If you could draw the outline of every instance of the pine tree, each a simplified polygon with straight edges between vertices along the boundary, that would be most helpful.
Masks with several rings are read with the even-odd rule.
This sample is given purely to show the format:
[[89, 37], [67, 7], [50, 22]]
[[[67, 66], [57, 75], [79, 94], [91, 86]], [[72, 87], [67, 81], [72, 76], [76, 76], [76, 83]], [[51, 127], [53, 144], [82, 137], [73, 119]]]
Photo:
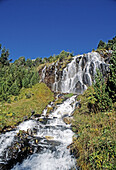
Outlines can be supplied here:
[[116, 42], [113, 46], [113, 52], [110, 62], [110, 72], [107, 84], [107, 88], [109, 92], [110, 97], [112, 98], [113, 102], [116, 102]]
[[16, 80], [12, 85], [9, 90], [9, 93], [16, 96], [17, 95], [18, 95], [20, 90], [18, 86], [17, 85]]
[[112, 100], [109, 96], [109, 92], [107, 90], [106, 85], [107, 85], [105, 81], [101, 72], [97, 71], [97, 75], [96, 76], [94, 85], [93, 85], [95, 93], [94, 96], [96, 99], [95, 106], [97, 109], [97, 110], [101, 111], [105, 111], [111, 109], [112, 107]]
[[8, 66], [11, 60], [8, 60], [9, 55], [9, 51], [4, 48], [6, 47], [1, 48], [1, 44], [0, 47], [1, 53], [0, 60], [0, 64], [3, 68], [6, 64]]
[[39, 75], [38, 77], [38, 72], [35, 72], [32, 77], [30, 83], [32, 85], [36, 84], [36, 82], [37, 84], [39, 80], [38, 79]]

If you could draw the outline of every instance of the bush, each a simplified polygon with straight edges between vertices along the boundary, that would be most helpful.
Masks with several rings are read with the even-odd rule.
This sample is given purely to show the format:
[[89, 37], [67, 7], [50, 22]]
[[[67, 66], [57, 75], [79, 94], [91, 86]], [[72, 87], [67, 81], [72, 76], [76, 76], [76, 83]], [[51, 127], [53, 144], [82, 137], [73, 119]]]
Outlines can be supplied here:
[[14, 101], [18, 101], [18, 97], [16, 97], [15, 96]]
[[25, 93], [26, 99], [32, 98], [31, 97], [31, 93]]
[[95, 82], [93, 85], [94, 91], [95, 92], [93, 96], [94, 96], [95, 100], [96, 100], [94, 106], [95, 107], [97, 111], [106, 111], [111, 109], [112, 107], [112, 100], [109, 96], [109, 92], [108, 92], [106, 87], [107, 83], [104, 79], [102, 73], [101, 74], [98, 70], [96, 75]]
[[9, 98], [7, 101], [7, 103], [11, 103], [11, 99]]

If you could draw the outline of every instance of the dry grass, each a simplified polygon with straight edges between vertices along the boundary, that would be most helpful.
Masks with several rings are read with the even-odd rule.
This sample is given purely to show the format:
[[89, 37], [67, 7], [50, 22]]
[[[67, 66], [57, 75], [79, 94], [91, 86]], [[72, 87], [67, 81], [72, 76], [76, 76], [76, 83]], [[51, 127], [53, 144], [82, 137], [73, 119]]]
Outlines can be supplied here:
[[[35, 113], [41, 114], [43, 110], [49, 102], [54, 100], [54, 96], [50, 89], [43, 83], [42, 83], [34, 85], [32, 88], [22, 89], [21, 90], [20, 95], [18, 97], [17, 101], [13, 101], [10, 103], [12, 104], [5, 103], [1, 108], [0, 118], [1, 122], [0, 125], [1, 129], [5, 127], [6, 126], [13, 126], [17, 124], [18, 122], [23, 121], [24, 117], [26, 116], [27, 118], [31, 116], [32, 113], [30, 112], [35, 111]], [[26, 98], [26, 96], [25, 94], [32, 96], [30, 98]], [[12, 97], [12, 100], [15, 98], [16, 97]]]
[[[73, 130], [76, 134], [73, 139], [73, 145], [72, 150], [74, 151], [75, 155], [77, 158], [77, 163], [83, 170], [94, 169], [115, 169], [116, 167], [116, 163], [115, 165], [116, 159], [116, 118], [115, 103], [114, 105], [114, 109], [109, 112], [99, 112], [95, 114], [96, 113], [87, 113], [83, 110], [86, 108], [85, 106], [77, 109], [74, 114]], [[83, 101], [87, 102], [84, 95], [82, 96], [85, 98], [81, 101]]]

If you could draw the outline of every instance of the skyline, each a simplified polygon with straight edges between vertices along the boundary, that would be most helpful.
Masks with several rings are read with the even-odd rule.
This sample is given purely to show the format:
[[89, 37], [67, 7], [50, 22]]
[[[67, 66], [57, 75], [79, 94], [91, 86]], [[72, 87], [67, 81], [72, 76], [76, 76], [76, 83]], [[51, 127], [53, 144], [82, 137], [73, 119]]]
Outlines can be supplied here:
[[26, 58], [34, 59], [38, 57], [48, 57], [55, 54], [59, 54], [63, 50], [71, 52], [74, 52], [75, 55], [85, 53], [97, 48], [99, 41], [102, 40], [106, 42], [111, 39], [116, 35], [116, 24], [115, 20], [116, 14], [116, 0], [98, 0], [93, 2], [93, 0], [89, 0], [85, 2], [78, 0], [42, 0], [16, 0], [1, 0], [0, 3], [1, 27], [0, 28], [0, 43], [4, 46], [10, 51], [10, 58], [15, 60], [22, 56]]

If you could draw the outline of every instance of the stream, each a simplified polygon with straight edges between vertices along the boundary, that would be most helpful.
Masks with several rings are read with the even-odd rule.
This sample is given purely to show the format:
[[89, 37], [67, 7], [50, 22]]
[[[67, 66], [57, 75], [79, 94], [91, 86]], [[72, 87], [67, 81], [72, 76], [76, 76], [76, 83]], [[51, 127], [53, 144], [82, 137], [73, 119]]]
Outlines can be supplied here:
[[[19, 124], [16, 129], [5, 133], [0, 135], [0, 170], [4, 169], [6, 168], [1, 168], [9, 161], [9, 157], [8, 148], [12, 146], [12, 144], [15, 139], [15, 137], [20, 130], [28, 131], [31, 135], [30, 134], [30, 139], [29, 143], [34, 147], [33, 152], [33, 153], [24, 158], [21, 162], [17, 162], [9, 168], [7, 169], [18, 170], [72, 170], [77, 169], [76, 166], [76, 161], [73, 155], [70, 154], [70, 149], [66, 148], [72, 143], [72, 138], [74, 134], [71, 129], [71, 125], [69, 124], [64, 123], [63, 118], [67, 117], [68, 118], [72, 118], [72, 114], [77, 104], [76, 100], [76, 96], [72, 96], [72, 97], [64, 101], [62, 104], [56, 105], [54, 111], [50, 113], [48, 117], [46, 117], [46, 115], [47, 109], [44, 109], [43, 114], [39, 117], [33, 117], [29, 120], [27, 120]], [[33, 134], [33, 138], [37, 140], [39, 138], [39, 142], [34, 144], [32, 140], [31, 133]], [[43, 120], [44, 119], [47, 121], [43, 122], [39, 120]], [[33, 133], [33, 130], [36, 129], [36, 133]], [[50, 105], [47, 106], [50, 107], [54, 104], [53, 103]], [[29, 135], [28, 138], [29, 140]]]

